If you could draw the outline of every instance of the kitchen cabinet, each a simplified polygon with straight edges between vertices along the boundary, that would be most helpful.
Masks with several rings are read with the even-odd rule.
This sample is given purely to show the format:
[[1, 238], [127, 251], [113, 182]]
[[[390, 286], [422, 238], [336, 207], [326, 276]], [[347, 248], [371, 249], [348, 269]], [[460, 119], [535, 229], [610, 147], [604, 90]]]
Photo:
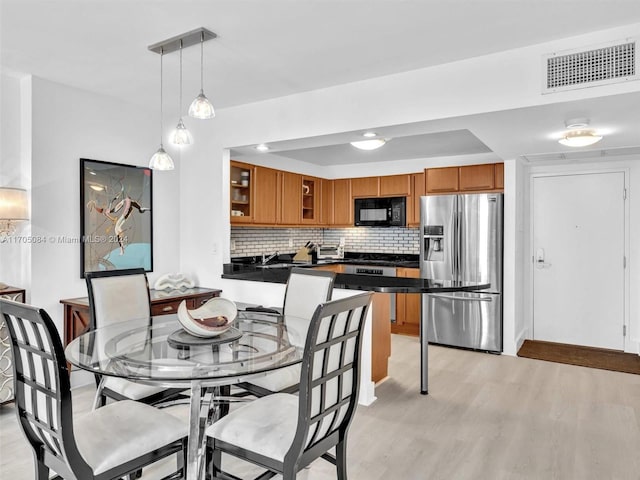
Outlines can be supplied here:
[[379, 177], [379, 196], [391, 196], [395, 197], [408, 196], [411, 194], [411, 176], [408, 174], [384, 176]]
[[242, 224], [251, 223], [253, 220], [252, 216], [253, 212], [252, 208], [253, 202], [252, 194], [253, 194], [252, 184], [254, 167], [252, 165], [231, 161], [230, 166], [230, 204], [231, 224]]
[[437, 194], [441, 193], [458, 192], [458, 167], [446, 167], [444, 168], [435, 168], [425, 169], [426, 183], [426, 193], [432, 193]]
[[301, 224], [302, 214], [302, 176], [291, 172], [277, 171], [280, 178], [281, 197], [280, 212], [280, 224], [289, 225], [297, 225]]
[[425, 169], [426, 181], [426, 194], [434, 194], [503, 191], [504, 187], [503, 176], [503, 163], [497, 164], [487, 164]]
[[[421, 303], [422, 295], [418, 294], [396, 294], [396, 323], [391, 325], [391, 333], [405, 334], [419, 336], [421, 310]], [[396, 275], [400, 277], [420, 278], [420, 270], [417, 268], [397, 268]]]
[[337, 179], [333, 181], [334, 192], [333, 201], [333, 210], [334, 214], [333, 225], [353, 226], [353, 202], [351, 188], [351, 181], [348, 179]]
[[320, 179], [312, 177], [302, 176], [301, 197], [301, 222], [304, 224], [319, 224], [320, 208]]
[[320, 214], [319, 223], [323, 225], [332, 225], [334, 222], [334, 187], [333, 180], [321, 179], [320, 182]]
[[482, 165], [473, 165], [461, 167], [459, 169], [459, 188], [460, 192], [471, 191], [480, 191], [493, 190], [495, 187], [495, 171], [493, 164], [486, 164]]
[[498, 190], [504, 190], [504, 163], [499, 163], [495, 164], [495, 188]]
[[379, 196], [380, 189], [379, 184], [380, 177], [365, 177], [363, 178], [355, 178], [351, 179], [351, 193], [353, 198], [360, 197], [375, 197]]
[[417, 173], [415, 174], [411, 174], [410, 179], [411, 190], [410, 195], [407, 199], [407, 222], [408, 226], [420, 226], [420, 197], [426, 195], [425, 184], [425, 173]]
[[253, 223], [262, 224], [276, 224], [278, 220], [277, 215], [278, 210], [277, 208], [278, 204], [277, 200], [279, 187], [278, 186], [278, 171], [273, 169], [257, 166], [254, 169], [253, 181], [254, 193]]
[[343, 264], [329, 264], [325, 265], [320, 265], [313, 267], [314, 270], [333, 271], [331, 272], [340, 273], [344, 273], [345, 269]]
[[391, 354], [391, 325], [389, 316], [390, 308], [390, 294], [384, 293], [374, 293], [371, 306], [372, 314], [372, 348], [371, 352], [372, 382], [377, 383], [384, 379], [388, 376], [388, 360]]

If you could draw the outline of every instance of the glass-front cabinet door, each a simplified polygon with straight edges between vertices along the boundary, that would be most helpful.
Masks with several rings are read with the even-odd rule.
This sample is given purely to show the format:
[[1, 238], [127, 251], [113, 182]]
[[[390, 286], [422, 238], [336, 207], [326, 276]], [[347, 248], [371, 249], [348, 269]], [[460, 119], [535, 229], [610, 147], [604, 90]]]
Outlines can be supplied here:
[[253, 166], [239, 162], [231, 161], [230, 166], [230, 214], [231, 224], [246, 223], [250, 223], [252, 219], [253, 208], [252, 210], [253, 194], [252, 188], [253, 180]]

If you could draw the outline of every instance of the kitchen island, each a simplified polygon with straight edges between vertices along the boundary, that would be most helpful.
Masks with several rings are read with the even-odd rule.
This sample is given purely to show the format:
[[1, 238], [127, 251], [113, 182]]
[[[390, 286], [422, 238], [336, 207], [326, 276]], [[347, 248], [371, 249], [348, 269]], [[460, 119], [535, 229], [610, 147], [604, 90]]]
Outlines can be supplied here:
[[[363, 290], [384, 293], [396, 293], [415, 294], [472, 291], [490, 288], [489, 284], [466, 282], [446, 281], [418, 278], [381, 276], [337, 273], [334, 285], [334, 289], [351, 290]], [[274, 266], [250, 265], [233, 263], [224, 265], [222, 278], [227, 279], [255, 282], [286, 284], [291, 267], [302, 266], [306, 268], [313, 268], [319, 266], [310, 264], [298, 265], [294, 264]], [[420, 329], [421, 363], [420, 394], [428, 394], [428, 342], [425, 316], [422, 315]], [[360, 403], [369, 404], [376, 398], [373, 394], [374, 385], [366, 388], [371, 369], [369, 364], [369, 368], [363, 368], [363, 393]], [[367, 345], [374, 357], [376, 352], [372, 350], [376, 342], [372, 342], [370, 333], [368, 342], [364, 342], [365, 350]], [[363, 352], [363, 358], [367, 357]]]

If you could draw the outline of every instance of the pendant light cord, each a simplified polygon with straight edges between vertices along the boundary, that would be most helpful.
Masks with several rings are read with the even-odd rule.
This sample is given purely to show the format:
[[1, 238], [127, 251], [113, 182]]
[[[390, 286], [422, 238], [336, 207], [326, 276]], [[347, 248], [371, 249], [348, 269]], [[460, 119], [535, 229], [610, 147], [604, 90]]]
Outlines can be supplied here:
[[162, 47], [160, 54], [160, 146], [162, 146], [163, 116], [163, 60], [164, 50]]
[[204, 32], [201, 32], [201, 92], [203, 92], [203, 52], [204, 36]]
[[181, 110], [182, 102], [183, 80], [183, 65], [182, 58], [183, 42], [184, 41], [180, 40], [180, 75], [179, 82], [180, 80], [179, 102], [179, 106], [178, 110], [179, 114], [179, 117], [182, 118]]

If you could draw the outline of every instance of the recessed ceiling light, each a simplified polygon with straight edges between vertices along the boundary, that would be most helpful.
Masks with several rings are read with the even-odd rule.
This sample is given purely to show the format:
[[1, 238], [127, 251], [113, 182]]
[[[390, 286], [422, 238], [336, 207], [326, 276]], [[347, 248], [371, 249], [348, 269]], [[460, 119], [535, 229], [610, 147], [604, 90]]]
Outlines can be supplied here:
[[260, 144], [255, 147], [257, 151], [265, 152], [269, 150], [270, 148], [265, 144]]
[[376, 137], [378, 135], [374, 132], [366, 132], [362, 134], [363, 137], [372, 138], [372, 137]]
[[373, 139], [360, 141], [350, 142], [351, 145], [359, 149], [364, 150], [374, 150], [382, 146], [386, 143], [387, 139], [377, 138]]

